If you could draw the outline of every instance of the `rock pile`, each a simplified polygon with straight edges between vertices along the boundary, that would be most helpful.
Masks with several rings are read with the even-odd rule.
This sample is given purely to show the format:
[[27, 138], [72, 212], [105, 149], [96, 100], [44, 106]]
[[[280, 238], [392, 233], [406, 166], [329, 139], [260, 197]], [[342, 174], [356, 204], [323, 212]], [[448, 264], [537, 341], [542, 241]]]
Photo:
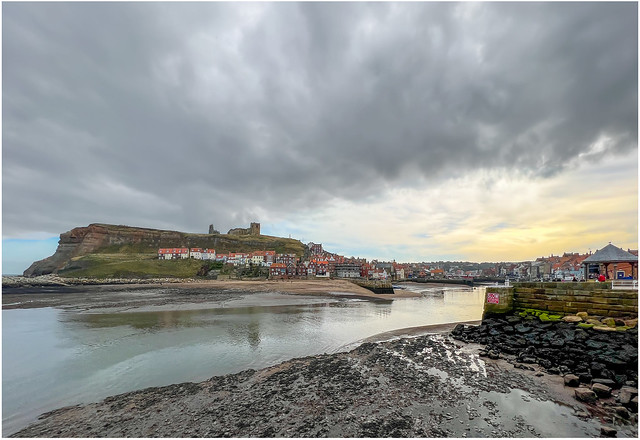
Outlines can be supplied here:
[[195, 282], [195, 279], [167, 278], [72, 278], [66, 278], [55, 275], [50, 274], [33, 277], [15, 276], [2, 276], [2, 288], [32, 287], [51, 287], [81, 285], [102, 285], [125, 284], [143, 284], [180, 283]]
[[529, 364], [537, 364], [550, 374], [562, 375], [566, 386], [576, 387], [575, 396], [580, 401], [592, 403], [600, 399], [609, 399], [608, 405], [619, 417], [628, 419], [629, 411], [637, 413], [638, 347], [638, 336], [637, 327], [629, 328], [637, 323], [637, 319], [621, 320], [617, 322], [611, 318], [589, 317], [585, 314], [577, 319], [553, 320], [541, 320], [534, 316], [496, 315], [485, 318], [479, 326], [459, 324], [452, 332], [453, 337], [462, 341], [482, 344], [486, 347], [480, 354], [494, 359], [504, 358], [510, 361], [518, 368], [534, 370]]

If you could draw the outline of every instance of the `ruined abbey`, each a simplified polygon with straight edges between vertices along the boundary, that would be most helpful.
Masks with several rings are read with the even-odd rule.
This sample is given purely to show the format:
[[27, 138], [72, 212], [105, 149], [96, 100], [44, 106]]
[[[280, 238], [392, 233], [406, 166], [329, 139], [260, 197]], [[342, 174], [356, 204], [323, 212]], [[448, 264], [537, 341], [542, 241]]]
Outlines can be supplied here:
[[251, 222], [249, 228], [238, 228], [230, 229], [227, 234], [230, 235], [256, 235], [254, 236], [260, 235], [260, 223]]
[[[252, 222], [249, 228], [235, 228], [231, 229], [226, 233], [229, 235], [247, 235], [260, 236], [260, 223]], [[209, 234], [220, 234], [220, 232], [214, 228], [212, 223], [209, 227]]]

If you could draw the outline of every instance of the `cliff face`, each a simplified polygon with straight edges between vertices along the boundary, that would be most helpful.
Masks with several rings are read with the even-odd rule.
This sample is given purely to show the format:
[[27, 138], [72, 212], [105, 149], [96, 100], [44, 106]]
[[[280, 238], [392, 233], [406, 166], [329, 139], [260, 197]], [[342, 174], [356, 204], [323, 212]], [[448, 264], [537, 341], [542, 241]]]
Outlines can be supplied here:
[[296, 240], [265, 236], [251, 236], [239, 237], [217, 234], [190, 234], [174, 231], [100, 224], [92, 224], [86, 227], [78, 227], [61, 234], [57, 250], [52, 256], [35, 262], [24, 272], [24, 276], [36, 276], [57, 273], [67, 267], [73, 258], [96, 253], [134, 253], [155, 254], [160, 247], [190, 247], [212, 248], [219, 252], [248, 252], [258, 250], [275, 250], [282, 253], [295, 253], [301, 256], [304, 251], [304, 245]]
[[120, 226], [92, 224], [86, 227], [78, 227], [61, 234], [57, 250], [52, 256], [35, 262], [24, 272], [24, 276], [35, 276], [56, 273], [67, 265], [72, 258], [89, 254], [96, 252], [110, 245], [139, 244], [148, 244], [151, 248], [154, 243], [159, 243], [165, 240], [179, 241], [182, 234], [178, 232]]

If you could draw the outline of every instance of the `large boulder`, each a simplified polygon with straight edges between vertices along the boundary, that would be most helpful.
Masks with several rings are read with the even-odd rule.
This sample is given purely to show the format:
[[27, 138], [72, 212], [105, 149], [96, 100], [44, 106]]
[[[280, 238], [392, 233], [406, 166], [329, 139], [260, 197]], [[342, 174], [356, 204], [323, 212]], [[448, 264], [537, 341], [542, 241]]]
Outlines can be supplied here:
[[614, 407], [612, 408], [618, 416], [626, 420], [628, 420], [630, 417], [629, 411], [625, 407], [621, 406], [617, 406], [619, 407]]
[[611, 327], [606, 325], [595, 325], [593, 328], [593, 330], [605, 332], [615, 332], [617, 331], [615, 327], [616, 326]]
[[573, 374], [568, 374], [564, 376], [564, 382], [565, 386], [574, 387], [578, 387], [580, 384], [580, 378], [577, 376]]
[[574, 392], [575, 394], [576, 399], [588, 403], [592, 403], [596, 401], [598, 397], [597, 396], [595, 392], [589, 388], [579, 387], [580, 388], [576, 388]]
[[618, 400], [621, 404], [628, 407], [632, 399], [638, 395], [638, 390], [639, 389], [625, 386], [621, 388], [618, 396]]
[[518, 333], [523, 334], [529, 333], [532, 329], [532, 327], [522, 323], [515, 325], [514, 328]]
[[608, 386], [598, 383], [594, 383], [591, 388], [594, 393], [600, 398], [607, 398], [611, 396], [611, 394], [612, 388]]
[[574, 323], [578, 323], [583, 321], [583, 319], [579, 316], [574, 315], [570, 315], [563, 317], [563, 319], [564, 322]]
[[610, 388], [615, 388], [616, 386], [616, 382], [610, 379], [597, 378], [592, 380], [592, 384], [598, 384], [606, 386]]
[[616, 437], [617, 433], [617, 430], [611, 427], [603, 426], [601, 428], [601, 435], [605, 437]]

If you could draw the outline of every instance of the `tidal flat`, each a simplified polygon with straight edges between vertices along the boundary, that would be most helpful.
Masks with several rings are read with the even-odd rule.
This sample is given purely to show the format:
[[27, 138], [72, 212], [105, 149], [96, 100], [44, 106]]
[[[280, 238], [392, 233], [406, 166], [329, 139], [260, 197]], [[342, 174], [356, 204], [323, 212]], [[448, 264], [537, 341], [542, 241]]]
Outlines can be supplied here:
[[580, 407], [565, 394], [556, 377], [538, 377], [508, 368], [498, 362], [481, 360], [473, 346], [458, 343], [443, 335], [425, 335], [376, 343], [365, 343], [350, 351], [295, 359], [267, 368], [214, 377], [206, 381], [151, 388], [110, 397], [98, 403], [68, 407], [45, 414], [37, 423], [16, 433], [15, 437], [371, 437], [595, 437], [600, 436], [600, 425], [597, 419], [578, 417]]
[[[550, 437], [599, 435], [599, 419], [578, 417], [585, 412], [552, 376], [536, 377], [527, 372], [515, 371], [511, 365], [479, 358], [471, 345], [452, 341], [446, 335], [454, 323], [480, 320], [485, 291], [463, 287], [405, 284], [396, 300], [352, 291], [320, 290], [315, 283], [294, 294], [301, 285], [281, 282], [279, 286], [252, 284], [253, 289], [203, 286], [84, 286], [60, 293], [55, 292], [3, 294], [3, 435], [43, 437], [278, 436], [302, 437], [385, 436], [482, 436]], [[438, 331], [441, 335], [423, 336]]]

